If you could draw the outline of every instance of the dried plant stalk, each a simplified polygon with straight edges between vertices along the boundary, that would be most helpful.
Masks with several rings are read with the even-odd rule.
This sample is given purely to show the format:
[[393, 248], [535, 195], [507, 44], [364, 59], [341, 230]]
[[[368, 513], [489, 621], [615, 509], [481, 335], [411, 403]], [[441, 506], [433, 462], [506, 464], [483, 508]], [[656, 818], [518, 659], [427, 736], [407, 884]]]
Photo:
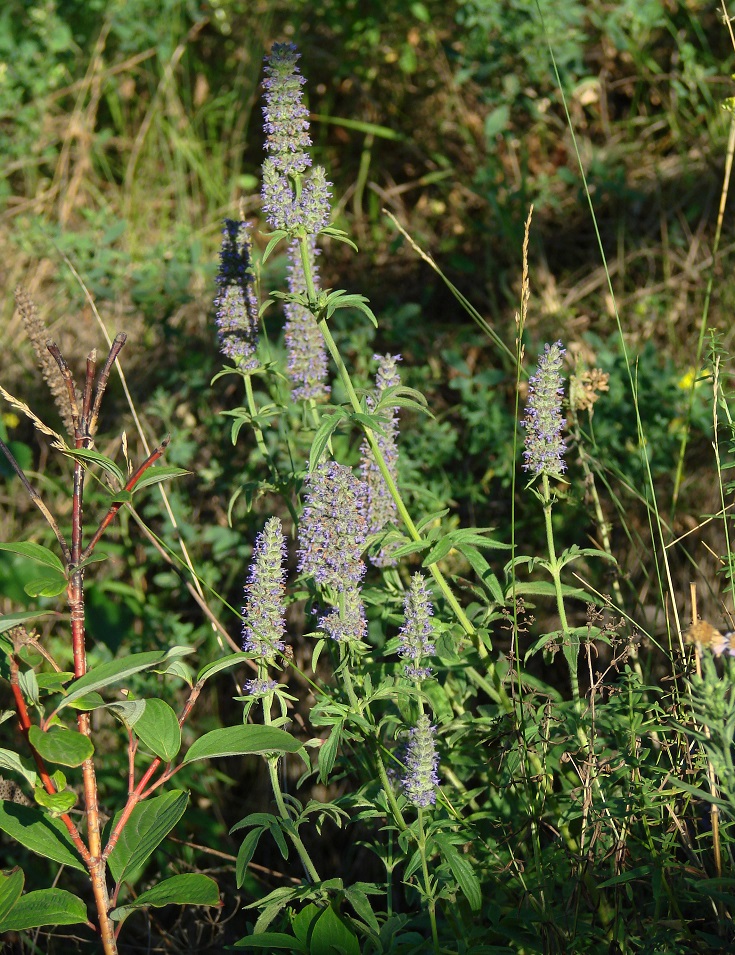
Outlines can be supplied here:
[[70, 400], [66, 385], [56, 362], [49, 353], [46, 345], [48, 333], [38, 313], [37, 307], [27, 290], [20, 285], [15, 288], [15, 301], [29, 339], [33, 346], [43, 377], [49, 388], [68, 434], [74, 436], [74, 430]]

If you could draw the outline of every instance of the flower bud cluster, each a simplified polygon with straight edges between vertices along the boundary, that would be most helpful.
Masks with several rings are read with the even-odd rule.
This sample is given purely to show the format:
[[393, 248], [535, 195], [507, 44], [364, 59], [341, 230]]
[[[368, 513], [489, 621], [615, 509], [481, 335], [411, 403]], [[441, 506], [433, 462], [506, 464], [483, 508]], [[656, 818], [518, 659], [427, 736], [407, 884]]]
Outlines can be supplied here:
[[406, 594], [404, 605], [405, 622], [399, 633], [400, 642], [399, 657], [412, 661], [405, 666], [405, 674], [409, 679], [418, 682], [431, 676], [432, 672], [430, 667], [421, 665], [424, 658], [435, 654], [435, 646], [431, 639], [434, 629], [432, 621], [433, 611], [430, 594], [423, 577], [419, 572], [411, 578], [410, 587]]
[[226, 219], [223, 228], [223, 239], [220, 255], [220, 265], [216, 281], [217, 291], [214, 303], [221, 353], [247, 371], [259, 367], [255, 356], [258, 340], [258, 305], [254, 290], [254, 276], [251, 259], [252, 246], [250, 238], [250, 224]]
[[273, 516], [266, 523], [262, 532], [257, 536], [245, 590], [245, 605], [243, 609], [243, 650], [265, 660], [272, 659], [276, 652], [284, 651], [285, 611], [285, 570], [282, 565], [286, 552], [286, 543], [280, 520]]
[[566, 353], [560, 340], [551, 345], [546, 344], [538, 363], [536, 374], [530, 378], [525, 418], [522, 425], [526, 428], [524, 459], [524, 469], [537, 476], [543, 473], [557, 478], [567, 469], [564, 460], [565, 445], [561, 435], [566, 422], [562, 417], [563, 379], [559, 371]]
[[[285, 304], [286, 323], [285, 328], [285, 340], [288, 357], [288, 373], [293, 383], [292, 396], [295, 400], [321, 399], [328, 397], [331, 388], [326, 384], [327, 374], [327, 355], [323, 337], [311, 312], [300, 304], [292, 302]], [[288, 288], [293, 295], [307, 292], [299, 240], [292, 240], [288, 248]], [[315, 285], [318, 289], [319, 274], [315, 259], [321, 252], [316, 246], [316, 236], [309, 236], [310, 269]]]

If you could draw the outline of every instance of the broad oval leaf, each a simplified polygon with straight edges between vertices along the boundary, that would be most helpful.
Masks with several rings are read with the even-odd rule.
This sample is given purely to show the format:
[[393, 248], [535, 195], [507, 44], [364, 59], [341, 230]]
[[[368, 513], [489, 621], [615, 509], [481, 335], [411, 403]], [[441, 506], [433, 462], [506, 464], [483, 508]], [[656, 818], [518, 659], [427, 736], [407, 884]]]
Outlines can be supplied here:
[[60, 888], [51, 888], [31, 892], [21, 897], [7, 917], [0, 922], [0, 932], [21, 931], [48, 925], [68, 925], [88, 922], [88, 918], [85, 903], [76, 895]]
[[199, 759], [251, 754], [280, 753], [296, 753], [302, 748], [302, 744], [285, 731], [269, 726], [250, 724], [236, 726], [217, 729], [205, 734], [194, 742], [183, 759], [183, 763], [189, 763]]
[[319, 916], [311, 935], [309, 949], [313, 952], [320, 952], [339, 951], [344, 955], [360, 955], [360, 944], [354, 931], [346, 920], [336, 913], [331, 905]]
[[212, 878], [199, 873], [187, 873], [173, 876], [160, 882], [152, 888], [138, 895], [133, 903], [128, 904], [112, 911], [109, 916], [116, 921], [124, 919], [128, 914], [136, 909], [149, 906], [162, 907], [170, 904], [220, 906], [219, 890], [217, 884]]
[[47, 809], [51, 812], [61, 814], [68, 812], [75, 804], [77, 800], [76, 794], [69, 789], [53, 793], [49, 793], [39, 785], [34, 791], [34, 798], [37, 804]]
[[5, 801], [0, 801], [0, 829], [26, 848], [39, 855], [59, 863], [81, 871], [87, 871], [70, 839], [68, 831], [63, 824], [36, 809]]
[[79, 766], [94, 754], [94, 747], [90, 738], [83, 734], [69, 729], [53, 727], [45, 733], [36, 725], [30, 727], [28, 737], [31, 744], [43, 759], [52, 763], [72, 767]]
[[24, 884], [24, 872], [18, 867], [16, 867], [7, 874], [0, 872], [0, 925], [18, 901], [21, 895]]
[[37, 779], [37, 772], [31, 767], [31, 763], [27, 760], [23, 759], [17, 754], [9, 750], [4, 749], [0, 749], [0, 768], [9, 770], [21, 774], [34, 787]]
[[134, 732], [145, 746], [166, 762], [173, 760], [181, 747], [181, 732], [177, 716], [173, 710], [164, 700], [154, 699], [146, 699], [144, 711], [134, 726]]
[[107, 704], [107, 707], [127, 728], [132, 730], [145, 711], [146, 705], [146, 701], [142, 700], [129, 700]]
[[25, 593], [32, 597], [52, 597], [57, 596], [62, 593], [67, 589], [67, 582], [65, 577], [60, 574], [50, 574], [39, 577], [35, 577], [24, 584], [24, 589]]
[[[117, 883], [122, 882], [127, 876], [131, 876], [142, 866], [180, 819], [186, 808], [188, 801], [188, 793], [181, 791], [172, 791], [138, 804], [131, 814], [121, 833], [115, 848], [109, 853], [108, 862], [110, 873]], [[119, 820], [121, 812], [117, 812], [113, 825]]]

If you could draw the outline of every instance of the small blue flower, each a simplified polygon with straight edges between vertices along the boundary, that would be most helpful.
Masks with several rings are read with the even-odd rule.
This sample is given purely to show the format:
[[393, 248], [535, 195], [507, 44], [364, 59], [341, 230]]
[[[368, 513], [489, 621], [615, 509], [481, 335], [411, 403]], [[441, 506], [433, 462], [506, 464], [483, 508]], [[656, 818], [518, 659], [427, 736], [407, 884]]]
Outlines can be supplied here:
[[[322, 399], [329, 396], [330, 388], [326, 383], [327, 373], [327, 358], [324, 340], [313, 315], [308, 309], [297, 303], [287, 303], [284, 308], [286, 316], [285, 339], [288, 356], [288, 373], [294, 385], [292, 395], [295, 400]], [[299, 240], [292, 240], [288, 248], [288, 286], [291, 294], [301, 294], [307, 291]], [[320, 253], [316, 246], [316, 236], [309, 236], [309, 243], [311, 273], [317, 288], [319, 275], [315, 259]]]
[[564, 461], [565, 445], [561, 435], [566, 422], [561, 413], [562, 398], [564, 394], [563, 379], [559, 372], [565, 352], [560, 340], [551, 345], [546, 344], [538, 363], [536, 374], [530, 378], [525, 418], [522, 424], [526, 429], [524, 460], [524, 469], [536, 476], [544, 473], [557, 478], [567, 469]]
[[299, 529], [298, 569], [300, 573], [313, 577], [317, 583], [340, 592], [359, 586], [366, 569], [361, 557], [361, 551], [367, 537], [367, 524], [363, 513], [364, 487], [348, 467], [332, 462], [324, 462], [305, 477], [306, 501]]
[[259, 366], [255, 356], [258, 340], [258, 305], [254, 290], [254, 276], [251, 259], [252, 246], [250, 238], [250, 224], [226, 219], [224, 223], [222, 247], [220, 253], [220, 265], [216, 281], [217, 291], [214, 304], [221, 350], [224, 356], [233, 360], [244, 370], [253, 370]]
[[343, 592], [339, 607], [335, 607], [327, 614], [320, 619], [319, 626], [329, 637], [338, 642], [345, 642], [364, 641], [367, 637], [367, 620], [359, 589], [354, 587]]
[[247, 681], [243, 685], [244, 695], [251, 696], [258, 696], [266, 694], [275, 690], [278, 686], [277, 681], [261, 678], [257, 678]]
[[439, 759], [434, 738], [435, 727], [431, 725], [428, 715], [422, 713], [417, 723], [410, 731], [406, 760], [406, 772], [403, 778], [403, 787], [408, 800], [415, 806], [424, 808], [435, 803], [436, 799], [435, 787], [440, 783], [437, 770]]
[[285, 571], [282, 564], [286, 554], [286, 543], [280, 520], [273, 516], [266, 523], [262, 532], [257, 536], [245, 591], [245, 605], [243, 609], [243, 649], [267, 661], [285, 648], [283, 637], [285, 629]]
[[431, 639], [434, 630], [432, 621], [433, 611], [430, 594], [423, 577], [420, 573], [415, 573], [411, 579], [410, 586], [405, 598], [404, 607], [405, 622], [399, 633], [400, 645], [398, 652], [401, 657], [413, 661], [405, 666], [405, 675], [416, 682], [430, 677], [432, 672], [430, 667], [421, 666], [422, 659], [435, 653], [435, 646]]

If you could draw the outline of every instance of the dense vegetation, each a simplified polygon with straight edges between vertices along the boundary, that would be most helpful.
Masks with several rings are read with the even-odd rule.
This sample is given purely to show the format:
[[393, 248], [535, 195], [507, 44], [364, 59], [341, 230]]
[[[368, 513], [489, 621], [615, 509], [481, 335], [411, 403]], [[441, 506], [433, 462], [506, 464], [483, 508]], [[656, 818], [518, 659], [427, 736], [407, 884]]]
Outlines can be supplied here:
[[[228, 945], [300, 952], [695, 952], [732, 950], [735, 707], [730, 635], [733, 569], [729, 519], [734, 284], [726, 264], [734, 236], [726, 205], [734, 140], [729, 77], [735, 54], [726, 14], [702, 2], [355, 2], [8, 0], [0, 10], [0, 274], [3, 278], [0, 555], [0, 932], [7, 952], [107, 951], [221, 951]], [[263, 129], [263, 58], [277, 41], [297, 44], [314, 166], [292, 169]], [[331, 184], [330, 222], [280, 220], [266, 207], [285, 180], [319, 204], [318, 166]], [[299, 344], [318, 329], [326, 376], [299, 379], [293, 363], [294, 327]], [[119, 846], [100, 870], [89, 838], [94, 818]], [[265, 306], [249, 325], [230, 324], [236, 289]], [[92, 382], [118, 332], [128, 335], [104, 388]], [[106, 939], [98, 871], [121, 934]], [[88, 809], [92, 743], [100, 812]], [[263, 156], [277, 181], [262, 207]]]

